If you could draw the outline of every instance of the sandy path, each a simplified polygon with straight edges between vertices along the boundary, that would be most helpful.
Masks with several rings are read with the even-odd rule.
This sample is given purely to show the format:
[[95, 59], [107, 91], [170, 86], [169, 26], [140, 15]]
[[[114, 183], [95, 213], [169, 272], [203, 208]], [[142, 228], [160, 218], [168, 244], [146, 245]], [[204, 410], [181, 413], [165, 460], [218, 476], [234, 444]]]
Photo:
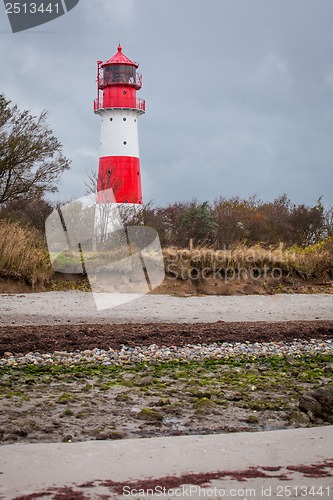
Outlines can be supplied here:
[[0, 295], [0, 325], [47, 324], [88, 323], [159, 322], [186, 322], [190, 323], [203, 322], [215, 322], [220, 320], [228, 322], [245, 321], [256, 321], [329, 320], [333, 320], [333, 295], [325, 294], [302, 295], [298, 294], [277, 295], [221, 296], [188, 297], [184, 298], [165, 295], [147, 295], [119, 306], [101, 311], [97, 311], [92, 294], [83, 292], [69, 291], [71, 292], [52, 292], [8, 295], [4, 294]]
[[[229, 497], [239, 498], [296, 498], [297, 488], [303, 487], [303, 498], [332, 498], [333, 493], [332, 462], [333, 438], [332, 426], [319, 428], [255, 433], [225, 434], [208, 436], [186, 436], [132, 440], [58, 444], [5, 445], [0, 448], [0, 458], [3, 490], [6, 500], [16, 496], [44, 490], [51, 487], [73, 486], [74, 491], [80, 491], [90, 498], [99, 498], [96, 494], [108, 494], [107, 498], [120, 498], [119, 491], [132, 482], [132, 488], [159, 486], [170, 487], [181, 487], [171, 477], [192, 473], [192, 482], [205, 483], [202, 474], [221, 472], [209, 482], [209, 488], [224, 489]], [[322, 487], [323, 495], [304, 495], [305, 488], [309, 489]], [[153, 477], [155, 481], [146, 485], [136, 481]], [[191, 498], [200, 498], [199, 492], [193, 489]], [[236, 495], [231, 492], [232, 488], [238, 490]], [[223, 498], [213, 494], [210, 498]], [[243, 491], [251, 488], [252, 493]], [[79, 488], [83, 482], [87, 486]], [[82, 498], [70, 496], [62, 498]], [[187, 483], [185, 478], [180, 483]], [[228, 470], [233, 477], [227, 475]], [[163, 498], [173, 498], [168, 495]]]

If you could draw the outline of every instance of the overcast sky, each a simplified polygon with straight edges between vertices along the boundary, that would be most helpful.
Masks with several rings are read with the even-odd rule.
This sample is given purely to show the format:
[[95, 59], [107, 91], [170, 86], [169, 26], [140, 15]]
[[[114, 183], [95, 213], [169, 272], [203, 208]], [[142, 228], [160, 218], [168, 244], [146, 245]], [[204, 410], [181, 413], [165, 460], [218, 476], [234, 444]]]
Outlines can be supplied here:
[[196, 199], [213, 201], [217, 197], [248, 197], [254, 194], [269, 202], [284, 192], [296, 203], [312, 204], [322, 194], [326, 205], [333, 204], [333, 0], [80, 0], [79, 5], [65, 15], [52, 22], [25, 32], [12, 34], [2, 2], [0, 8], [1, 91], [15, 103], [34, 114], [46, 109], [50, 111], [48, 123], [63, 145], [65, 155], [72, 160], [71, 169], [63, 177], [57, 199], [66, 200], [83, 195], [87, 173], [98, 164], [100, 117], [93, 114], [93, 100], [96, 94], [96, 60], [108, 60], [116, 51], [119, 39], [128, 58], [140, 63], [139, 71], [143, 74], [143, 86], [138, 96], [146, 99], [147, 112], [139, 120], [140, 152], [144, 203], [153, 199], [156, 206], [172, 202]]

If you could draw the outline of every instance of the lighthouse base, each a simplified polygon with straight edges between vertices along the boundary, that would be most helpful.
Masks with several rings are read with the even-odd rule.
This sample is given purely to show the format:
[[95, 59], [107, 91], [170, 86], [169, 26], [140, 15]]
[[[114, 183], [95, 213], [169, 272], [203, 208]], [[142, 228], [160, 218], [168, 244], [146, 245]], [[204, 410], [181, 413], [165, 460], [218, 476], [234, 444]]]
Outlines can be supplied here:
[[136, 157], [120, 156], [106, 156], [100, 158], [99, 162], [98, 179], [98, 183], [97, 188], [98, 192], [112, 189], [114, 196], [114, 202], [122, 204], [128, 203], [131, 204], [142, 204], [142, 196], [140, 174], [140, 159]]

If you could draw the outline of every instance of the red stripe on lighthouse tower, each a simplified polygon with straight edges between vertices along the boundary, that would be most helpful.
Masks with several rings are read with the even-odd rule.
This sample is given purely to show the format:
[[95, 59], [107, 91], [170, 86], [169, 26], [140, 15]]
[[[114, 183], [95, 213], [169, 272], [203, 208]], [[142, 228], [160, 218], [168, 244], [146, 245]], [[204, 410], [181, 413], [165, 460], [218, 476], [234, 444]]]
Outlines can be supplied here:
[[107, 156], [100, 158], [99, 163], [98, 185], [97, 190], [100, 191], [111, 187], [114, 193], [116, 202], [119, 203], [142, 203], [142, 196], [140, 174], [140, 161], [138, 157], [118, 156]]
[[[136, 72], [138, 64], [133, 62], [122, 53], [122, 49], [119, 44], [117, 53], [105, 63], [98, 61], [98, 96], [94, 103], [94, 111], [101, 116], [100, 156], [99, 160], [97, 192], [112, 188], [116, 203], [123, 203], [142, 204], [142, 198], [139, 151], [138, 128], [137, 120], [139, 115], [145, 113], [145, 100], [136, 98], [136, 91], [141, 88], [142, 76]], [[97, 195], [97, 202], [101, 201]]]

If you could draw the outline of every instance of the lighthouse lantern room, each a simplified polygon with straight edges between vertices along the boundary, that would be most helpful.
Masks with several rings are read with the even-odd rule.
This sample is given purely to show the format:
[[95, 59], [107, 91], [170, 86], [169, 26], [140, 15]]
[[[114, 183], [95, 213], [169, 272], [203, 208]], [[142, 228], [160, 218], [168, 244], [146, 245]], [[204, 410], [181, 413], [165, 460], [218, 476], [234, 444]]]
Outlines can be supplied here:
[[113, 188], [115, 203], [142, 204], [142, 196], [140, 172], [138, 129], [137, 117], [145, 112], [145, 100], [136, 97], [136, 92], [142, 87], [142, 76], [137, 72], [138, 64], [130, 60], [122, 51], [122, 47], [119, 44], [117, 53], [106, 62], [98, 61], [97, 85], [98, 89], [97, 97], [94, 102], [94, 113], [101, 115], [100, 156], [99, 160], [97, 190], [98, 192]]

